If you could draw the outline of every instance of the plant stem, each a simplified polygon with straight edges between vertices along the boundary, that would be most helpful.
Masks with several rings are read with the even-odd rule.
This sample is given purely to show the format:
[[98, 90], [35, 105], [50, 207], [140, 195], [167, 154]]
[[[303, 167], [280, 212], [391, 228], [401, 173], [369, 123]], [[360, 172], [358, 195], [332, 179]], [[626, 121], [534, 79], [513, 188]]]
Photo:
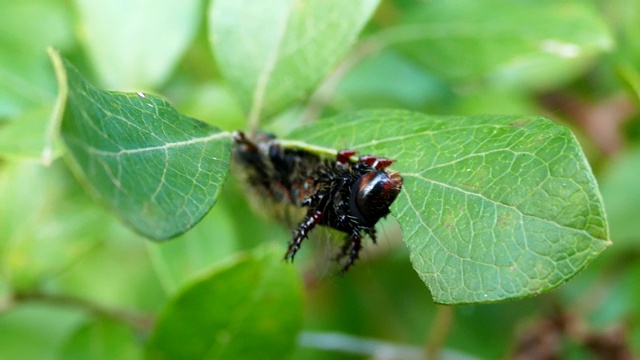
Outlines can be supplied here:
[[433, 323], [426, 343], [425, 356], [426, 359], [436, 359], [440, 358], [441, 350], [450, 332], [453, 321], [453, 308], [450, 306], [440, 305], [436, 305], [436, 311], [435, 318]]
[[98, 317], [108, 318], [125, 324], [142, 333], [149, 333], [153, 327], [155, 320], [153, 316], [149, 314], [145, 314], [129, 310], [109, 308], [81, 298], [57, 294], [52, 294], [35, 291], [36, 292], [25, 292], [15, 293], [12, 298], [8, 303], [10, 305], [1, 310], [7, 311], [12, 307], [24, 302], [40, 302], [57, 306], [71, 308], [81, 310]]

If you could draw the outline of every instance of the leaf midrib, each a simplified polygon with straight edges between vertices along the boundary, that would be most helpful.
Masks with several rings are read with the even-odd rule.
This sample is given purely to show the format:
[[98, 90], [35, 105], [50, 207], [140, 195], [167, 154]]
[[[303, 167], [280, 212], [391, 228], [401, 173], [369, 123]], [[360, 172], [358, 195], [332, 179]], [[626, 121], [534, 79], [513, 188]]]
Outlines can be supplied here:
[[88, 153], [104, 156], [112, 156], [117, 157], [124, 155], [157, 151], [164, 151], [171, 148], [184, 147], [200, 143], [204, 143], [227, 137], [231, 138], [232, 134], [228, 132], [221, 132], [213, 134], [204, 137], [194, 138], [188, 140], [175, 142], [168, 142], [163, 145], [129, 149], [124, 149], [117, 151], [109, 151], [96, 148], [75, 137], [67, 137], [67, 140], [69, 140], [84, 148]]
[[257, 130], [268, 84], [276, 66], [286, 33], [289, 26], [289, 22], [292, 12], [293, 7], [291, 1], [289, 1], [284, 19], [277, 35], [273, 49], [266, 60], [265, 65], [259, 75], [253, 95], [251, 107], [248, 118], [249, 129], [253, 131]]

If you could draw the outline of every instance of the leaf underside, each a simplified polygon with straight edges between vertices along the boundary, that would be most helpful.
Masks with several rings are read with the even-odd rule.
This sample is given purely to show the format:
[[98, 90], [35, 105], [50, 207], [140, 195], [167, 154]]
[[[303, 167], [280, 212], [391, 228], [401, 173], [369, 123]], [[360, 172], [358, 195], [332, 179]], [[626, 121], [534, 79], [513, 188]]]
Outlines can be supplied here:
[[357, 112], [321, 121], [295, 131], [286, 139], [303, 140], [312, 145], [336, 149], [348, 148], [358, 150], [360, 154], [373, 154], [395, 159], [392, 169], [400, 172], [404, 181], [403, 190], [391, 209], [401, 226], [414, 269], [430, 289], [436, 302], [450, 304], [492, 302], [529, 296], [553, 289], [573, 276], [609, 245], [608, 229], [601, 199], [594, 177], [577, 141], [567, 129], [541, 117], [508, 116], [456, 117], [438, 117], [404, 111], [378, 110]]
[[102, 91], [91, 86], [68, 62], [63, 61], [68, 80], [68, 96], [60, 133], [69, 151], [73, 167], [87, 183], [90, 189], [102, 199], [126, 222], [138, 232], [153, 239], [166, 239], [179, 235], [196, 224], [214, 204], [228, 171], [231, 145], [230, 134], [179, 113], [166, 101], [154, 95]]

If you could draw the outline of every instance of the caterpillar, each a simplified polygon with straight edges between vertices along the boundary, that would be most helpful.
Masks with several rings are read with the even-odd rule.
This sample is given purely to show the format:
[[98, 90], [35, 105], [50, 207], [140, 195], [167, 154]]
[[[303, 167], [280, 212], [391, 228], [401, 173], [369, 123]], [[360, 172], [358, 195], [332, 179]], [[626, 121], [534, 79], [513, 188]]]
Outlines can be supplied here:
[[319, 225], [329, 227], [346, 234], [345, 241], [335, 260], [341, 262], [341, 271], [346, 272], [356, 261], [362, 248], [362, 236], [367, 235], [376, 243], [376, 233], [375, 226], [379, 220], [387, 216], [390, 212], [389, 208], [402, 189], [402, 178], [399, 173], [386, 170], [395, 160], [371, 155], [360, 156], [355, 162], [351, 159], [357, 152], [353, 150], [339, 150], [334, 159], [320, 156], [305, 149], [283, 147], [272, 134], [256, 134], [250, 139], [242, 132], [236, 132], [234, 136], [235, 148], [234, 155], [236, 162], [247, 172], [247, 181], [261, 196], [289, 205], [306, 209], [306, 214], [295, 229], [284, 258], [292, 262], [304, 239]]

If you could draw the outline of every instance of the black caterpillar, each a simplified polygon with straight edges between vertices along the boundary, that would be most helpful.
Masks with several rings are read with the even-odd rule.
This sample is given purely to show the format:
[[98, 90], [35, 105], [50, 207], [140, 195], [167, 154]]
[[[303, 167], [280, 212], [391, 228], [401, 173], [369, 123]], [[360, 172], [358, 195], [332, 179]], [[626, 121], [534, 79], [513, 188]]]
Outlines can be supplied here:
[[356, 163], [349, 159], [357, 153], [352, 150], [339, 151], [335, 159], [325, 159], [313, 153], [300, 149], [283, 148], [272, 135], [259, 134], [250, 140], [241, 132], [236, 132], [233, 137], [236, 144], [235, 158], [248, 174], [248, 181], [261, 195], [273, 200], [294, 206], [307, 208], [306, 215], [295, 230], [285, 255], [286, 260], [293, 260], [303, 241], [317, 224], [327, 226], [347, 234], [346, 239], [337, 258], [338, 262], [347, 259], [342, 266], [342, 272], [346, 272], [357, 260], [362, 246], [362, 233], [369, 235], [375, 244], [376, 238], [375, 224], [382, 218], [390, 213], [389, 208], [402, 189], [402, 178], [399, 173], [385, 170], [394, 160], [370, 155], [360, 156]]

